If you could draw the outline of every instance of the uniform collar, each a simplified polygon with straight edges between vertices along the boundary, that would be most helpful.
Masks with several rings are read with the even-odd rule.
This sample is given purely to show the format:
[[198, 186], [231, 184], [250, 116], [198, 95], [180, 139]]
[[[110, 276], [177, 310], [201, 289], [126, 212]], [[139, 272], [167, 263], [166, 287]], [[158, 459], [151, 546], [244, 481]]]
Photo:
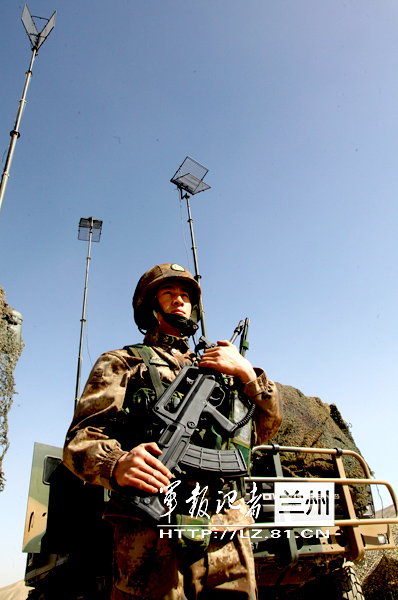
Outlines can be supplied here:
[[183, 354], [189, 351], [189, 343], [187, 337], [178, 337], [163, 333], [159, 332], [154, 332], [145, 334], [144, 342], [145, 344], [158, 346], [166, 350], [171, 350], [169, 349], [174, 348], [178, 350]]

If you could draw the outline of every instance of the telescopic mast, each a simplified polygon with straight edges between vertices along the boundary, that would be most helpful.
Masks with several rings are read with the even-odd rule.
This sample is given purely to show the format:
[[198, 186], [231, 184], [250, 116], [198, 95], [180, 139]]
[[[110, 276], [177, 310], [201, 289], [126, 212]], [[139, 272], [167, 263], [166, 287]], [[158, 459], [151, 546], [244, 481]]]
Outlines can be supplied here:
[[[209, 170], [193, 159], [187, 156], [170, 181], [179, 188], [181, 200], [185, 198], [187, 203], [188, 219], [190, 230], [195, 271], [195, 278], [199, 286], [201, 277], [199, 272], [199, 268], [193, 229], [193, 221], [189, 202], [190, 194], [193, 195], [211, 188], [203, 180]], [[200, 316], [202, 335], [207, 339], [207, 333], [205, 321], [205, 314], [203, 302], [203, 297], [200, 298]]]
[[[22, 22], [24, 26], [31, 43], [32, 51], [32, 55], [28, 71], [26, 73], [26, 77], [23, 92], [20, 101], [13, 129], [10, 133], [11, 139], [3, 172], [0, 187], [0, 212], [1, 210], [4, 196], [9, 177], [10, 168], [15, 149], [17, 139], [20, 137], [19, 129], [23, 113], [26, 103], [27, 90], [32, 76], [32, 72], [33, 64], [39, 49], [46, 39], [54, 27], [55, 22], [56, 10], [53, 14], [50, 19], [44, 19], [47, 23], [41, 32], [39, 33], [27, 6], [25, 3], [22, 15]], [[34, 17], [41, 19], [43, 17]]]
[[91, 258], [91, 243], [100, 241], [103, 221], [93, 219], [93, 217], [81, 218], [79, 222], [78, 239], [84, 241], [88, 241], [88, 246], [86, 262], [86, 269], [82, 313], [80, 335], [79, 349], [77, 371], [75, 398], [75, 410], [80, 397], [80, 388], [83, 353], [83, 344], [86, 309], [88, 284], [89, 266]]

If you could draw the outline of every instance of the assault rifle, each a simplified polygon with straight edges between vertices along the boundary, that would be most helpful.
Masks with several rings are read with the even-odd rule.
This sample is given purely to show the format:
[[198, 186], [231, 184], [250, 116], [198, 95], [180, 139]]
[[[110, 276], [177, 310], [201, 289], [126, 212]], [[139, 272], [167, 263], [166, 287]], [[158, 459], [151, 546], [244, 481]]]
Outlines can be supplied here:
[[[241, 451], [236, 448], [228, 450], [218, 450], [199, 447], [190, 443], [191, 438], [201, 421], [205, 419], [213, 425], [214, 429], [225, 437], [232, 437], [237, 429], [241, 428], [250, 420], [255, 408], [254, 403], [244, 418], [238, 423], [233, 423], [217, 410], [225, 397], [225, 393], [214, 371], [193, 366], [185, 366], [153, 407], [156, 420], [165, 426], [157, 443], [162, 452], [159, 460], [172, 472], [187, 469], [199, 470], [209, 475], [214, 474], [229, 479], [247, 475], [247, 467]], [[134, 495], [122, 493], [120, 499], [122, 503], [139, 508], [158, 522], [168, 511], [161, 502], [158, 494]]]

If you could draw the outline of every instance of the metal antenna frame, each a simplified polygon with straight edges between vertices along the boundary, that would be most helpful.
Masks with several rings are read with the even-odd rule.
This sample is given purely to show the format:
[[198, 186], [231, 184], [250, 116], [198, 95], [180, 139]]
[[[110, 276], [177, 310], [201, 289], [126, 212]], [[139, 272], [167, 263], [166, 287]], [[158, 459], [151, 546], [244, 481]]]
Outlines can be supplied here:
[[[99, 242], [102, 230], [102, 225], [103, 221], [95, 220], [91, 216], [87, 219], [83, 218], [80, 219], [78, 237], [79, 240], [88, 241], [88, 252], [86, 260], [86, 269], [84, 290], [83, 299], [83, 303], [81, 323], [79, 349], [77, 369], [75, 400], [75, 410], [80, 397], [80, 388], [82, 364], [83, 357], [82, 356], [83, 349], [84, 327], [86, 321], [85, 317], [86, 309], [88, 282], [89, 269], [91, 246], [92, 241]], [[93, 239], [93, 231], [96, 230], [96, 234]], [[83, 232], [84, 229], [89, 229], [89, 232]]]
[[[190, 197], [188, 192], [193, 195], [211, 188], [203, 180], [209, 170], [193, 159], [187, 156], [170, 181], [176, 185], [180, 192], [181, 200], [185, 198], [187, 204], [188, 220], [192, 244], [192, 248], [195, 270], [195, 278], [199, 286], [201, 277], [199, 273], [199, 267], [194, 236], [193, 223], [189, 201]], [[207, 339], [207, 333], [205, 319], [205, 313], [202, 294], [199, 305], [201, 325], [202, 335]], [[201, 175], [200, 179], [197, 175]], [[184, 189], [185, 194], [182, 193]]]
[[32, 51], [32, 55], [29, 68], [27, 72], [23, 92], [19, 105], [13, 130], [10, 133], [11, 139], [0, 185], [0, 212], [1, 210], [9, 175], [11, 164], [15, 149], [17, 139], [20, 137], [19, 129], [24, 108], [26, 104], [26, 96], [32, 73], [33, 64], [39, 49], [46, 39], [54, 27], [55, 23], [56, 10], [53, 14], [50, 19], [44, 19], [48, 22], [40, 33], [38, 31], [32, 17], [26, 4], [25, 3], [22, 15], [22, 22], [24, 26], [31, 43]]

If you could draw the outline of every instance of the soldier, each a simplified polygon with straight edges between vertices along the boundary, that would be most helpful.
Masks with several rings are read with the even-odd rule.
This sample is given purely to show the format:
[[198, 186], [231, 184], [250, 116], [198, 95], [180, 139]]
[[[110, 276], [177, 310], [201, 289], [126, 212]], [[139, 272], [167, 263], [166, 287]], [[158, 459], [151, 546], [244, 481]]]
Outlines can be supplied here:
[[[179, 265], [168, 263], [153, 267], [140, 278], [133, 298], [134, 318], [140, 330], [145, 333], [144, 344], [104, 353], [94, 365], [67, 434], [64, 452], [64, 463], [76, 475], [88, 483], [102, 486], [114, 492], [122, 492], [126, 489], [155, 494], [165, 490], [175, 476], [157, 459], [162, 453], [156, 443], [151, 406], [155, 397], [153, 390], [160, 384], [162, 389], [173, 381], [183, 366], [199, 362], [199, 366], [214, 369], [234, 382], [243, 398], [247, 397], [256, 405], [250, 443], [263, 444], [275, 434], [281, 423], [281, 408], [275, 384], [268, 379], [264, 371], [253, 367], [229, 341], [219, 341], [217, 347], [206, 350], [200, 360], [189, 348], [188, 337], [196, 331], [200, 305], [200, 287], [190, 273]], [[119, 494], [113, 492], [104, 516], [114, 524], [114, 581], [111, 600], [171, 600], [224, 597], [226, 593], [253, 600], [257, 597], [253, 557], [249, 537], [225, 534], [228, 525], [238, 524], [243, 527], [253, 521], [241, 495], [235, 493], [233, 506], [209, 515], [208, 528], [212, 533], [205, 538], [161, 535], [155, 523], [125, 509], [118, 501]], [[225, 448], [225, 441], [209, 426], [206, 431], [196, 432], [195, 444], [211, 448]], [[210, 481], [200, 475], [200, 484], [208, 488], [209, 512], [224, 483], [220, 478]], [[192, 492], [197, 484], [184, 474], [178, 476], [184, 484], [175, 491]], [[243, 490], [238, 481], [230, 483], [230, 490]], [[184, 515], [179, 515], [180, 522], [184, 523]]]

